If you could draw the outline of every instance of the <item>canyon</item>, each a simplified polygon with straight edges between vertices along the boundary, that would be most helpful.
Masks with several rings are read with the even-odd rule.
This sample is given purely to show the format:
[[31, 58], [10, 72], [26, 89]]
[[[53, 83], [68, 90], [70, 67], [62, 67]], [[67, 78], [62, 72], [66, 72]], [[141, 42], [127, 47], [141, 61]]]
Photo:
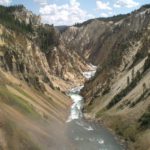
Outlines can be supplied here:
[[[70, 137], [66, 136], [67, 129], [66, 124], [70, 109], [75, 103], [70, 100], [74, 98], [73, 93], [68, 96], [68, 91], [72, 90], [79, 93], [84, 99], [81, 112], [85, 119], [90, 121], [96, 132], [107, 132], [109, 131], [98, 126], [104, 126], [121, 138], [129, 150], [150, 150], [150, 144], [149, 140], [150, 136], [150, 5], [145, 5], [138, 9], [128, 14], [115, 16], [107, 18], [97, 18], [73, 25], [64, 27], [63, 29], [55, 26], [42, 23], [40, 17], [34, 14], [23, 6], [9, 6], [11, 7], [0, 6], [0, 104], [0, 149], [9, 150], [21, 150], [26, 149], [30, 150], [39, 149], [46, 150], [50, 149], [55, 150], [72, 150], [79, 149], [72, 141]], [[76, 129], [77, 132], [80, 128], [74, 124], [70, 126]], [[75, 114], [73, 121], [78, 121]], [[82, 87], [82, 88], [76, 90], [74, 87]], [[108, 135], [113, 137], [111, 133]]]

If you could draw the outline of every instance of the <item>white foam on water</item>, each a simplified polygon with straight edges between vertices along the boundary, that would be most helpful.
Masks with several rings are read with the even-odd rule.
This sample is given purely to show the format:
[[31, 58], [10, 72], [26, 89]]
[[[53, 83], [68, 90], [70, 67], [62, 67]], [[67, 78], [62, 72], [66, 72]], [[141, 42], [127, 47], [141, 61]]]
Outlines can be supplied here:
[[[83, 107], [83, 97], [79, 95], [80, 90], [85, 86], [82, 86], [84, 85], [80, 86], [70, 89], [68, 93], [68, 96], [70, 96], [73, 102], [72, 107], [71, 105], [70, 115], [67, 121], [65, 122], [72, 122], [70, 121], [75, 120], [83, 117], [82, 111]], [[83, 75], [88, 79], [95, 75], [96, 69], [98, 67], [91, 65], [93, 64], [90, 64], [91, 70], [92, 71], [83, 72]], [[92, 130], [94, 129], [92, 127], [89, 127], [85, 129], [89, 131]]]
[[93, 71], [83, 72], [83, 76], [87, 79], [89, 79], [95, 75], [96, 71], [95, 70]]
[[[83, 115], [82, 113], [83, 103], [83, 97], [79, 95], [80, 90], [84, 87], [83, 86], [79, 86], [72, 89], [67, 92], [67, 95], [71, 97], [73, 103], [72, 104], [70, 111], [70, 115], [67, 121], [65, 122], [71, 122], [72, 120], [76, 120], [73, 122], [73, 126], [75, 122], [79, 127], [81, 130], [81, 131], [77, 129], [75, 130], [71, 130], [71, 131], [73, 135], [77, 135], [77, 137], [74, 137], [74, 139], [76, 142], [77, 143], [83, 143], [87, 144], [87, 149], [89, 150], [88, 144], [93, 144], [95, 148], [96, 146], [97, 148], [97, 150], [111, 150], [115, 148], [112, 148], [111, 144], [109, 144], [105, 141], [102, 138], [103, 134], [102, 136], [92, 130], [98, 131], [97, 130], [97, 128], [91, 126], [91, 124], [87, 123], [82, 119]], [[88, 79], [95, 75], [96, 69], [98, 67], [91, 65], [91, 71], [85, 72], [83, 72], [83, 75]], [[83, 135], [86, 131], [87, 135], [85, 133], [84, 138], [80, 137], [80, 135], [81, 137], [83, 132]], [[94, 137], [95, 133], [97, 135]], [[81, 147], [81, 148], [83, 147], [79, 144]], [[107, 141], [107, 136], [106, 139]], [[78, 133], [79, 131], [79, 135]], [[90, 150], [92, 150], [91, 148]], [[74, 129], [74, 126], [73, 127]], [[81, 141], [83, 142], [80, 142]], [[83, 146], [84, 148], [84, 145]]]
[[79, 101], [83, 100], [83, 97], [77, 94], [69, 94], [74, 103], [78, 103]]
[[95, 74], [96, 72], [97, 66], [95, 66], [91, 64], [90, 65], [90, 71], [82, 72], [83, 76], [87, 79], [88, 79], [92, 78]]
[[70, 89], [69, 92], [74, 93], [79, 93], [80, 91], [84, 86], [82, 86], [84, 85], [80, 86]]
[[88, 127], [84, 127], [85, 130], [91, 131], [95, 130], [90, 126]]
[[104, 144], [104, 140], [103, 139], [99, 139], [97, 140], [99, 144]]
[[72, 107], [71, 105], [70, 115], [67, 121], [65, 122], [71, 122], [69, 121], [75, 120], [81, 118], [82, 118], [82, 113], [81, 109], [83, 108], [83, 104], [82, 103], [83, 97], [77, 94], [71, 93], [69, 93], [69, 95], [71, 98], [73, 102]]

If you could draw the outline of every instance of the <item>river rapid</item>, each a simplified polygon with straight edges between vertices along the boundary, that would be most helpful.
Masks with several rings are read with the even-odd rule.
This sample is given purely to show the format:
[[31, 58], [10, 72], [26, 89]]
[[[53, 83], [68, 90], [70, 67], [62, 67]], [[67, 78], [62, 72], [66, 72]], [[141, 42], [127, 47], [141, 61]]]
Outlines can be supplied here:
[[[70, 111], [70, 116], [68, 117], [67, 124], [67, 135], [76, 148], [76, 150], [122, 150], [124, 149], [122, 145], [120, 145], [114, 136], [105, 128], [94, 122], [89, 122], [86, 120], [85, 120], [82, 112], [84, 101], [83, 97], [79, 94], [81, 89], [85, 86], [79, 86], [69, 90], [68, 94], [71, 98], [73, 103], [72, 104]], [[92, 66], [92, 70], [87, 72], [84, 72], [83, 75], [88, 79], [90, 79], [95, 74], [96, 70], [96, 66]]]

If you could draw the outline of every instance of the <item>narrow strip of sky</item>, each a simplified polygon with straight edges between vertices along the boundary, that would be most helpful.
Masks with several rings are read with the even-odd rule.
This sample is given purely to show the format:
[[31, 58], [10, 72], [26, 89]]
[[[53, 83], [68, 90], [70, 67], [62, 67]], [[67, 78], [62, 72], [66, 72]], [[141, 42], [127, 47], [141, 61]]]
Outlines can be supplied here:
[[143, 5], [148, 4], [150, 3], [150, 1], [148, 0], [98, 0], [0, 0], [0, 4], [3, 5], [11, 5], [22, 4], [28, 9], [32, 11], [37, 14], [40, 14], [42, 18], [42, 21], [46, 23], [58, 25], [70, 25], [78, 22], [82, 22], [91, 18], [103, 17], [107, 17], [119, 14], [123, 14], [131, 12], [136, 9]]

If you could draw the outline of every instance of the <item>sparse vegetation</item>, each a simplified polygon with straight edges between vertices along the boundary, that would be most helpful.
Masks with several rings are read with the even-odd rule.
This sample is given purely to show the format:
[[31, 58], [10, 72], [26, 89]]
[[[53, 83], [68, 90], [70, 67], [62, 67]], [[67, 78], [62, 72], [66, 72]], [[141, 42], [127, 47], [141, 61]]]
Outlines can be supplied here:
[[99, 118], [104, 115], [104, 113], [106, 110], [106, 108], [105, 108], [101, 109], [101, 110], [97, 112], [95, 117], [98, 118]]
[[37, 114], [32, 106], [25, 101], [25, 100], [20, 97], [9, 92], [5, 86], [0, 86], [0, 101], [8, 105], [16, 108], [20, 111], [24, 113], [32, 115], [37, 116]]
[[22, 89], [16, 85], [13, 85], [14, 88], [20, 93], [28, 98], [32, 100], [35, 100], [28, 94], [26, 93], [28, 92], [26, 92]]
[[127, 123], [126, 127], [124, 124], [124, 127], [121, 129], [119, 131], [122, 136], [125, 137], [126, 140], [130, 141], [135, 142], [135, 141], [137, 137], [136, 137], [138, 132], [137, 127], [136, 125], [132, 124], [129, 126]]
[[[60, 132], [51, 133], [52, 126], [56, 124], [53, 119], [61, 126], [61, 121], [64, 120], [63, 116], [66, 112], [67, 105], [66, 101], [67, 97], [63, 97], [60, 93], [60, 89], [50, 85], [53, 89], [50, 90], [47, 83], [51, 84], [51, 80], [55, 85], [64, 85], [64, 89], [68, 87], [63, 84], [63, 77], [65, 78], [69, 77], [74, 79], [74, 76], [69, 71], [77, 70], [78, 66], [81, 68], [80, 72], [86, 69], [86, 63], [88, 60], [93, 62], [99, 66], [96, 76], [86, 83], [90, 85], [84, 92], [87, 97], [86, 101], [89, 106], [85, 109], [87, 113], [92, 112], [92, 117], [96, 117], [96, 119], [105, 117], [109, 122], [110, 127], [119, 135], [124, 137], [126, 141], [130, 141], [135, 142], [140, 134], [141, 130], [150, 129], [150, 108], [141, 116], [138, 123], [138, 120], [141, 110], [137, 113], [136, 107], [133, 109], [129, 109], [130, 105], [132, 107], [143, 101], [147, 103], [146, 99], [150, 96], [150, 92], [147, 83], [142, 81], [149, 78], [148, 76], [150, 65], [150, 53], [144, 64], [143, 71], [141, 75], [141, 68], [137, 73], [134, 71], [142, 65], [138, 64], [147, 54], [149, 41], [147, 40], [143, 45], [144, 38], [142, 37], [148, 35], [144, 30], [148, 29], [146, 17], [134, 16], [138, 11], [134, 12], [131, 16], [125, 15], [120, 15], [107, 18], [97, 18], [96, 20], [104, 21], [102, 27], [98, 24], [88, 27], [84, 30], [79, 30], [82, 34], [80, 35], [77, 30], [73, 31], [73, 38], [69, 35], [67, 44], [65, 42], [60, 43], [59, 34], [53, 25], [36, 25], [34, 30], [31, 23], [27, 24], [16, 19], [12, 12], [17, 9], [22, 10], [24, 6], [18, 6], [8, 7], [0, 6], [0, 24], [2, 24], [2, 37], [5, 44], [1, 50], [2, 51], [0, 58], [3, 62], [2, 63], [9, 69], [5, 69], [15, 75], [15, 77], [10, 77], [9, 82], [4, 82], [0, 75], [0, 99], [1, 107], [6, 106], [1, 113], [5, 113], [7, 107], [11, 109], [6, 111], [8, 115], [7, 117], [13, 121], [7, 122], [4, 128], [8, 136], [8, 149], [37, 150], [38, 146], [33, 143], [34, 139], [46, 149], [55, 143], [52, 138], [57, 139], [57, 145], [60, 140], [55, 135]], [[144, 79], [140, 82], [141, 88], [141, 95], [134, 101], [131, 100], [129, 93], [136, 97], [137, 92], [130, 93], [137, 85], [142, 78]], [[75, 40], [75, 44], [70, 44], [77, 36], [77, 40], [81, 45], [79, 55], [75, 51], [75, 56], [83, 61], [83, 65], [77, 62], [75, 58], [71, 53], [74, 49], [78, 48], [78, 44]], [[88, 24], [95, 19], [91, 19], [81, 24], [76, 24], [77, 27]], [[115, 86], [115, 92], [120, 91], [113, 97], [111, 97], [112, 93], [111, 89]], [[125, 99], [118, 105], [117, 109], [109, 110], [122, 100]], [[126, 73], [131, 69], [131, 74], [127, 78]], [[31, 135], [29, 138], [27, 131], [31, 128]], [[73, 84], [69, 81], [65, 81], [70, 86]], [[94, 31], [98, 31], [96, 35], [91, 35]], [[122, 85], [127, 84], [127, 86], [122, 90]], [[66, 65], [68, 60], [70, 60], [69, 67]], [[79, 82], [83, 82], [82, 78], [79, 77]], [[137, 25], [135, 19], [138, 18], [137, 22], [141, 22]], [[12, 111], [16, 112], [15, 115], [11, 115]], [[35, 116], [40, 113], [38, 120]], [[149, 5], [142, 6], [149, 9]], [[11, 75], [5, 72], [6, 76], [10, 76]], [[106, 28], [102, 29], [106, 22]], [[18, 76], [23, 80], [19, 81]], [[5, 33], [9, 35], [5, 38]], [[105, 82], [110, 78], [110, 82]], [[0, 144], [0, 149], [4, 149], [3, 148]], [[112, 115], [111, 117], [107, 117], [107, 115]], [[21, 126], [22, 129], [16, 129]], [[82, 52], [85, 53], [80, 57]], [[130, 59], [133, 64], [129, 63]], [[30, 38], [26, 35], [30, 34]], [[65, 48], [65, 44], [69, 46]], [[139, 49], [139, 53], [135, 54]], [[56, 58], [52, 56], [56, 54]], [[131, 68], [127, 69], [131, 64]], [[62, 80], [58, 80], [60, 76]], [[10, 83], [14, 78], [14, 82]], [[46, 56], [49, 61], [46, 61]], [[70, 53], [66, 55], [68, 51]], [[50, 69], [48, 66], [49, 62]], [[65, 52], [65, 57], [63, 52]], [[74, 82], [79, 83], [74, 80]]]
[[32, 86], [36, 89], [42, 92], [46, 91], [45, 90], [45, 86], [43, 85], [44, 84], [39, 81], [39, 77], [35, 75], [34, 77], [33, 75], [29, 73], [28, 75], [27, 73], [24, 77], [25, 81], [31, 86]]
[[110, 87], [108, 86], [103, 90], [102, 95], [103, 96], [110, 92]]
[[116, 134], [124, 138], [126, 141], [135, 142], [138, 136], [138, 130], [139, 126], [138, 123], [133, 123], [129, 122], [123, 118], [122, 118], [119, 116], [106, 116], [104, 117], [108, 119], [107, 120], [105, 119], [104, 118], [104, 123], [106, 120], [106, 122], [109, 126], [109, 127], [115, 131], [115, 133], [118, 133]]
[[137, 52], [133, 59], [133, 63], [132, 64], [129, 68], [130, 69], [134, 67], [137, 63], [145, 57], [145, 52], [144, 54], [142, 50], [142, 52], [140, 51], [138, 52]]
[[146, 4], [146, 5], [141, 6], [144, 8], [150, 8], [150, 4]]
[[146, 83], [143, 83], [143, 94], [147, 89]]
[[89, 24], [90, 23], [95, 20], [104, 21], [112, 21], [116, 22], [122, 19], [123, 19], [129, 15], [130, 14], [121, 14], [114, 16], [105, 18], [101, 18], [91, 19], [86, 21], [82, 23], [75, 23], [74, 26], [80, 27], [84, 25], [84, 26]]
[[18, 9], [22, 9], [20, 8], [24, 6], [20, 5], [22, 6], [19, 5], [17, 6], [6, 7], [4, 6], [0, 6], [0, 23], [9, 29], [13, 30], [17, 32], [29, 33], [33, 32], [32, 25], [30, 24], [27, 25], [23, 22], [18, 21], [20, 20], [15, 19], [14, 15], [12, 13], [13, 10]]
[[129, 86], [130, 82], [130, 77], [128, 75], [127, 80], [127, 86]]
[[148, 57], [145, 61], [143, 69], [143, 72], [146, 72], [150, 67], [150, 54], [149, 52]]
[[135, 74], [134, 67], [132, 70], [132, 80], [134, 80]]
[[135, 33], [134, 37], [136, 37], [136, 40], [140, 40], [141, 38], [142, 42], [142, 46], [141, 47], [133, 58], [133, 62], [131, 66], [128, 68], [131, 69], [132, 68], [143, 59], [147, 56], [148, 52], [148, 49], [150, 45], [150, 41], [148, 37], [150, 36], [148, 36], [150, 33], [149, 31], [146, 31], [146, 34], [143, 34], [143, 32], [139, 32]]
[[150, 92], [148, 88], [147, 90], [143, 91], [143, 93], [139, 96], [140, 97], [135, 100], [137, 101], [132, 102], [130, 105], [131, 108], [135, 106], [140, 102], [143, 101], [150, 96]]
[[110, 109], [111, 108], [120, 101], [121, 101], [123, 97], [125, 97], [134, 87], [135, 89], [135, 87], [140, 80], [142, 76], [140, 75], [142, 74], [139, 75], [138, 71], [136, 75], [134, 78], [134, 73], [133, 72], [135, 71], [132, 71], [132, 80], [130, 84], [128, 85], [127, 86], [125, 89], [121, 90], [118, 94], [113, 97], [113, 98], [107, 106], [107, 109]]
[[5, 137], [8, 142], [7, 144], [8, 148], [8, 149], [15, 150], [19, 149], [26, 150], [26, 149], [31, 150], [40, 150], [39, 146], [33, 142], [31, 138], [29, 136], [27, 132], [25, 132], [19, 128], [18, 127], [14, 122], [10, 120], [6, 120], [5, 123], [5, 124], [2, 128], [5, 132], [6, 133], [6, 137]]
[[39, 39], [38, 37], [37, 39], [37, 42], [39, 45], [42, 51], [47, 54], [48, 53], [55, 47], [53, 46], [57, 46], [59, 43], [59, 35], [57, 34], [53, 25], [49, 25], [45, 26], [43, 29], [43, 27], [39, 27], [37, 30]]
[[147, 110], [142, 116], [139, 120], [140, 124], [141, 127], [145, 129], [149, 129], [148, 128], [150, 129], [150, 105]]

